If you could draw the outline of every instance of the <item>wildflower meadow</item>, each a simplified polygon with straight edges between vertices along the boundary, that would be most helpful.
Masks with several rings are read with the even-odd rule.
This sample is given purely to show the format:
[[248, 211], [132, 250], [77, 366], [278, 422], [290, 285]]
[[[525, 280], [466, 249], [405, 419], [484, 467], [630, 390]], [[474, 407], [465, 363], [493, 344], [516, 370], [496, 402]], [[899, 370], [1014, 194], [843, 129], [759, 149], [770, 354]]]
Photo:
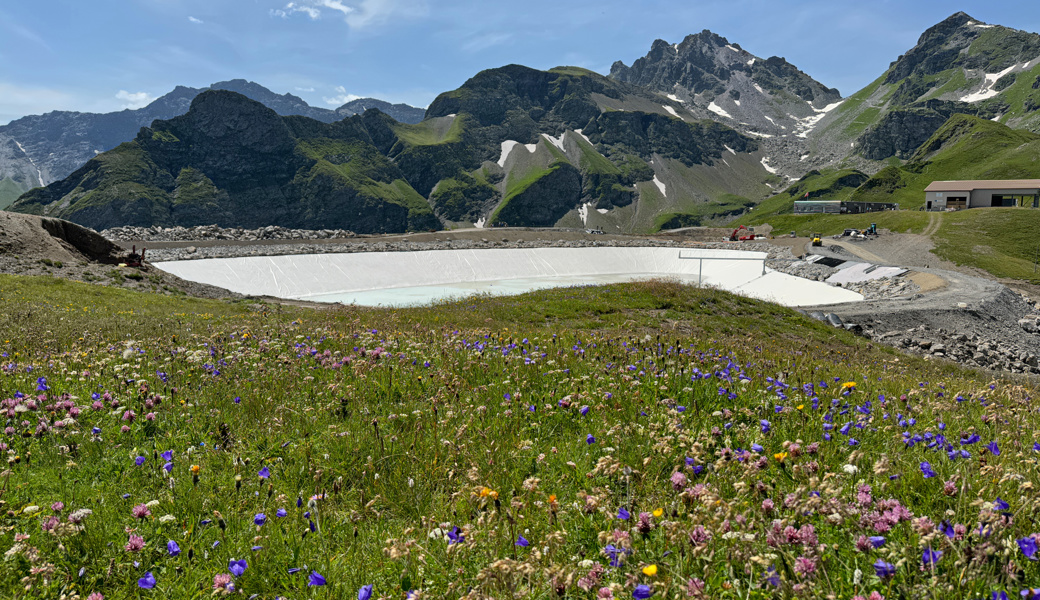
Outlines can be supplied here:
[[7, 413], [0, 448], [7, 455], [0, 482], [0, 597], [75, 599], [214, 598], [794, 598], [875, 599], [912, 598], [1040, 598], [1037, 508], [1038, 418], [1030, 383], [905, 356], [776, 306], [663, 281], [554, 290], [506, 298], [481, 297], [417, 309], [307, 308], [138, 294], [63, 281], [3, 276], [0, 280], [0, 408]]

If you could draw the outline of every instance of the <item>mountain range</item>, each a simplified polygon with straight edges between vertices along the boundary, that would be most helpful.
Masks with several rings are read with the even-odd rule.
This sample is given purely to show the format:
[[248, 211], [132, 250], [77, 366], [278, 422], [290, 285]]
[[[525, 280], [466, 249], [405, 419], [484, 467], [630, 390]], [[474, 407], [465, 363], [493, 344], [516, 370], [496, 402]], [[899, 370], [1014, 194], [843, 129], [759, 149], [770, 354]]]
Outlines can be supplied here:
[[6, 207], [19, 195], [30, 189], [65, 178], [91, 158], [135, 137], [141, 127], [148, 127], [155, 119], [169, 119], [185, 113], [196, 96], [208, 89], [234, 91], [265, 105], [282, 115], [302, 115], [325, 122], [332, 122], [363, 112], [369, 108], [377, 108], [401, 122], [418, 123], [424, 116], [424, 109], [367, 98], [354, 100], [334, 110], [312, 107], [302, 99], [290, 94], [279, 95], [258, 84], [240, 79], [211, 84], [208, 88], [178, 87], [142, 108], [102, 114], [59, 111], [24, 117], [0, 127], [0, 208]]
[[[951, 121], [964, 130], [964, 115], [995, 122], [1009, 129], [1040, 131], [1040, 35], [978, 21], [959, 12], [924, 32], [917, 43], [868, 86], [846, 98], [779, 57], [762, 58], [707, 30], [674, 44], [658, 39], [631, 67], [616, 61], [607, 77], [574, 66], [542, 71], [515, 65], [480, 72], [458, 89], [439, 95], [417, 124], [385, 105], [368, 104], [331, 111], [310, 107], [292, 95], [278, 96], [247, 82], [224, 82], [205, 92], [181, 87], [137, 113], [138, 121], [103, 139], [108, 145], [134, 140], [91, 158], [77, 135], [80, 120], [56, 121], [46, 138], [55, 146], [80, 148], [79, 163], [71, 159], [62, 167], [75, 170], [66, 179], [22, 196], [12, 209], [58, 216], [99, 228], [119, 224], [283, 224], [379, 231], [495, 224], [596, 227], [614, 231], [651, 231], [657, 228], [727, 221], [740, 214], [788, 204], [793, 189], [851, 191], [894, 169], [921, 168], [920, 148]], [[213, 134], [214, 118], [245, 124], [261, 114], [268, 134], [278, 129], [280, 142], [258, 155], [249, 129]], [[12, 161], [0, 193], [38, 172], [42, 179], [55, 165]], [[38, 117], [27, 117], [0, 129], [0, 168], [17, 132]], [[267, 114], [232, 91], [269, 106]], [[251, 206], [244, 197], [264, 198]]]

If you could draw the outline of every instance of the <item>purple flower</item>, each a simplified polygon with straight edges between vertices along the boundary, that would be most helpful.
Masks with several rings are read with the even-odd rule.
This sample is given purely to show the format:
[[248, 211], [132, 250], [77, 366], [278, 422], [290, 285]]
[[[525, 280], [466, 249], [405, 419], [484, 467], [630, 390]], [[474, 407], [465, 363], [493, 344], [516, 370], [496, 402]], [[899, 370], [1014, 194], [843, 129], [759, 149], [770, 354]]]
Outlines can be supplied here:
[[265, 466], [258, 472], [258, 476], [263, 479], [266, 479], [270, 477], [270, 472], [267, 466]]
[[[308, 586], [322, 586], [326, 585], [326, 581], [324, 577], [315, 571], [311, 571], [309, 577]], [[360, 598], [360, 592], [359, 595]]]
[[780, 583], [780, 579], [776, 570], [774, 566], [770, 566], [767, 571], [766, 576], [764, 579], [764, 583], [766, 583], [774, 587], [779, 587]]
[[1033, 561], [1037, 560], [1036, 554], [1037, 552], [1037, 544], [1033, 536], [1029, 536], [1024, 538], [1016, 540], [1023, 554], [1029, 559]]
[[922, 554], [922, 562], [925, 567], [933, 566], [941, 557], [943, 553], [942, 551], [935, 551], [930, 548], [926, 548]]
[[589, 406], [585, 405], [587, 406], [582, 406], [580, 410], [580, 414], [583, 416], [587, 415], [590, 409]]
[[145, 573], [143, 577], [139, 579], [137, 583], [140, 588], [145, 589], [150, 589], [154, 588], [156, 584], [156, 579], [150, 571]]
[[287, 510], [283, 508], [279, 508], [276, 512], [276, 516], [280, 518], [283, 518], [287, 516]]
[[176, 541], [170, 540], [167, 544], [167, 549], [169, 556], [176, 556], [180, 554], [181, 550]]
[[267, 519], [266, 515], [263, 513], [257, 513], [254, 518], [254, 523], [259, 526], [265, 524]]
[[937, 476], [936, 472], [932, 468], [929, 462], [920, 462], [920, 468], [925, 478], [932, 478]]
[[[516, 546], [527, 547], [530, 545], [530, 542], [525, 538], [521, 535], [520, 535], [515, 543]], [[1035, 548], [1034, 546], [1034, 550], [1035, 552]]]
[[764, 434], [769, 433], [771, 429], [771, 425], [769, 421], [767, 420], [761, 420], [760, 423], [761, 428], [761, 432]]
[[994, 509], [1002, 511], [1007, 510], [1011, 507], [1007, 502], [998, 497], [994, 502]]
[[617, 518], [621, 520], [626, 520], [630, 519], [631, 515], [625, 508], [621, 507], [618, 511]]
[[140, 456], [136, 457], [135, 462], [136, 466], [141, 466], [146, 462], [147, 458], [143, 456]]
[[989, 451], [989, 452], [995, 456], [1000, 456], [1000, 450], [998, 445], [996, 441], [991, 441], [986, 447]]
[[448, 544], [463, 543], [465, 540], [465, 538], [458, 526], [454, 526], [452, 530], [447, 533], [447, 536], [449, 540]]
[[231, 573], [237, 577], [242, 575], [247, 568], [247, 563], [246, 559], [238, 560], [231, 559], [229, 562], [228, 568]]
[[174, 466], [172, 462], [168, 462], [163, 465], [163, 469], [169, 473], [171, 473], [173, 469]]
[[879, 559], [873, 564], [873, 567], [877, 576], [882, 579], [893, 576], [896, 570], [894, 565]]
[[880, 548], [886, 544], [886, 538], [882, 536], [870, 536], [869, 540], [871, 544], [874, 548]]
[[586, 443], [590, 445], [596, 443], [596, 439], [592, 434], [588, 434], [586, 439]]
[[371, 599], [373, 586], [371, 585], [365, 585], [359, 589], [358, 596], [358, 600], [367, 600]]
[[163, 460], [167, 461], [171, 461], [173, 457], [173, 452], [169, 450], [162, 452], [160, 455]]
[[649, 598], [653, 595], [653, 590], [649, 585], [641, 584], [636, 587], [632, 594], [632, 597], [637, 600], [645, 600]]

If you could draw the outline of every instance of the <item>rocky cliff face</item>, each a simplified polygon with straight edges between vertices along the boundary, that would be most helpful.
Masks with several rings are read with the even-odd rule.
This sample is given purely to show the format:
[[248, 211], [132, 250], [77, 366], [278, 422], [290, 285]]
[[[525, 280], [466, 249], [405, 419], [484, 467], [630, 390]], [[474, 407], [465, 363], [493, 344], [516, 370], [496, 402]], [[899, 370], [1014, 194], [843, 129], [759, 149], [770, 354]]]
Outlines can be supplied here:
[[808, 126], [805, 121], [842, 98], [838, 90], [824, 86], [780, 57], [760, 58], [712, 32], [706, 30], [698, 34], [688, 36], [679, 44], [670, 44], [662, 40], [655, 41], [647, 55], [637, 60], [629, 67], [619, 61], [612, 66], [610, 76], [616, 80], [639, 85], [680, 100], [699, 116], [722, 121], [738, 129], [773, 135], [796, 135]]

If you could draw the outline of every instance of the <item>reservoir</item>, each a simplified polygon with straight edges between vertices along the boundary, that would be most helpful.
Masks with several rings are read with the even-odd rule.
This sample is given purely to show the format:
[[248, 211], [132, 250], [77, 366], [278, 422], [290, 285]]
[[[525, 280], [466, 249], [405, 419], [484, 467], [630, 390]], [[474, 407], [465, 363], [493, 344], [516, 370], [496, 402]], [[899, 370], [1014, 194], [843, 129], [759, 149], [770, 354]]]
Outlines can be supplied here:
[[214, 285], [242, 294], [370, 306], [416, 306], [478, 294], [506, 295], [553, 287], [593, 285], [657, 278], [677, 280], [689, 284], [709, 286], [791, 307], [858, 301], [864, 299], [858, 293], [765, 268], [766, 253], [668, 247], [587, 247], [583, 248], [513, 248], [317, 254], [205, 259], [154, 263], [156, 267], [187, 280]]

